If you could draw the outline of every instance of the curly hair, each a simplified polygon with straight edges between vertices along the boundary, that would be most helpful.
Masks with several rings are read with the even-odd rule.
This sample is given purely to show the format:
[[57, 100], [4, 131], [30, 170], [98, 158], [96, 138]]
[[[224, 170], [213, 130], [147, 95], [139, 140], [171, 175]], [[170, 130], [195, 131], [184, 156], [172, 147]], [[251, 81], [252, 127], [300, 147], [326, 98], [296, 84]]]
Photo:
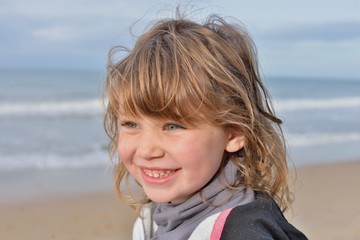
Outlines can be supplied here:
[[[156, 22], [144, 34], [140, 36], [132, 50], [121, 47], [115, 47], [110, 51], [105, 90], [108, 102], [104, 120], [105, 131], [110, 138], [110, 153], [115, 157], [119, 131], [119, 118], [124, 113], [133, 115], [172, 119], [189, 123], [205, 121], [212, 124], [236, 131], [246, 138], [245, 147], [235, 154], [227, 153], [226, 159], [234, 162], [242, 176], [234, 185], [228, 185], [229, 188], [236, 188], [241, 185], [246, 185], [257, 191], [266, 192], [275, 199], [284, 212], [290, 205], [293, 198], [288, 186], [288, 173], [286, 147], [281, 127], [282, 121], [275, 116], [269, 95], [260, 77], [255, 45], [246, 30], [240, 24], [230, 24], [217, 15], [213, 15], [200, 24], [185, 18], [165, 19]], [[116, 165], [114, 173], [117, 192], [120, 197], [125, 198], [130, 206], [138, 207], [150, 200], [144, 196], [141, 200], [134, 197], [130, 190], [129, 174], [120, 160]], [[120, 51], [124, 51], [125, 55], [121, 60], [113, 62], [112, 56]], [[124, 181], [128, 194], [121, 189]]]

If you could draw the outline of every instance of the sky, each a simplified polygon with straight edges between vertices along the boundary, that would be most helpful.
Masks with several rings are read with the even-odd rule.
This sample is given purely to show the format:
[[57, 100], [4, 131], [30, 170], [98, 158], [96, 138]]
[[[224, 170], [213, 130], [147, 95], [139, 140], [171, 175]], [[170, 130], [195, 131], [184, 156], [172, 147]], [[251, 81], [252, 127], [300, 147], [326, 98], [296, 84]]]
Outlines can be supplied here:
[[41, 69], [104, 70], [109, 49], [116, 45], [132, 46], [134, 38], [128, 30], [132, 25], [135, 34], [141, 34], [150, 22], [160, 18], [173, 16], [173, 11], [177, 5], [188, 5], [188, 12], [193, 19], [202, 21], [208, 14], [216, 13], [224, 17], [233, 17], [241, 21], [247, 28], [256, 43], [262, 74], [269, 76], [282, 76], [328, 78], [345, 78], [360, 79], [360, 0], [304, 0], [300, 1], [282, 0], [232, 0], [186, 1], [154, 0], [31, 0], [0, 0], [0, 69]]

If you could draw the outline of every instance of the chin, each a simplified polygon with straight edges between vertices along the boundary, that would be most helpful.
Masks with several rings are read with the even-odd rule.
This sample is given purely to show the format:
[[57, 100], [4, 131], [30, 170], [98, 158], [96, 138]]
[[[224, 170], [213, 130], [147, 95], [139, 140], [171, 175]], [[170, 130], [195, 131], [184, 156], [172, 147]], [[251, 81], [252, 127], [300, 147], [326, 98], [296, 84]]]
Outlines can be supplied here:
[[150, 198], [153, 202], [160, 203], [168, 203], [172, 202], [171, 199], [167, 198], [152, 197], [149, 197], [149, 200]]

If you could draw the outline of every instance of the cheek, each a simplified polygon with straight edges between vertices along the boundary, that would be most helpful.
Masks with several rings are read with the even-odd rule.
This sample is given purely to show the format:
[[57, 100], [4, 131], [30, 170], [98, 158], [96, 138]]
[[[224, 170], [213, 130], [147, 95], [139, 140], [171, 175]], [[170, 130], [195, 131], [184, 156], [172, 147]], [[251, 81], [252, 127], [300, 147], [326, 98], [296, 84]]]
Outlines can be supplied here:
[[131, 156], [130, 158], [131, 153], [130, 144], [129, 144], [121, 138], [120, 137], [118, 143], [117, 147], [118, 155], [121, 162], [126, 165], [127, 163], [128, 165], [131, 161]]
[[119, 139], [117, 148], [118, 152], [119, 160], [124, 166], [130, 174], [131, 175], [136, 178], [137, 178], [137, 173], [135, 165], [134, 165], [132, 160], [133, 158], [133, 152], [131, 147], [128, 141], [124, 141], [121, 139]]
[[198, 142], [194, 141], [184, 146], [179, 146], [178, 152], [178, 156], [181, 156], [183, 164], [186, 165], [193, 167], [191, 168], [203, 169], [205, 168], [209, 170], [217, 169], [220, 164], [223, 157], [224, 152], [224, 148], [221, 144], [217, 143], [216, 144], [212, 141], [208, 141]]

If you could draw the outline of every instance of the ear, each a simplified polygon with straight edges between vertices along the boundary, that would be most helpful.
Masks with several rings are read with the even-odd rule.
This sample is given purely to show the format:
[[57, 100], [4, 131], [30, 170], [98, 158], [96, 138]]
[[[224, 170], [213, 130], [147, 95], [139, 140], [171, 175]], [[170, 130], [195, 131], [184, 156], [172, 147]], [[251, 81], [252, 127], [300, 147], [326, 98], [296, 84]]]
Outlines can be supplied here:
[[231, 133], [229, 137], [229, 140], [227, 144], [225, 149], [226, 151], [231, 153], [236, 152], [243, 148], [245, 143], [245, 137], [242, 135], [237, 134], [235, 133]]

